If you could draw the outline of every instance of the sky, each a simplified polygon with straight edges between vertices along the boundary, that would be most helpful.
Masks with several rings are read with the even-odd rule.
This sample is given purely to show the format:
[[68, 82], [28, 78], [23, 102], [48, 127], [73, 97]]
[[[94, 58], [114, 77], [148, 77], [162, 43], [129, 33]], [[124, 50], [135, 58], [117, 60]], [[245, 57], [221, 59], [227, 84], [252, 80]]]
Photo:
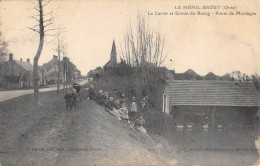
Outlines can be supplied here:
[[[259, 31], [260, 27], [260, 0], [254, 0], [165, 0], [161, 1], [149, 0], [76, 0], [54, 0], [45, 8], [44, 12], [57, 11], [55, 19], [55, 24], [65, 27], [64, 38], [67, 45], [67, 55], [85, 76], [89, 70], [94, 69], [99, 66], [103, 67], [109, 59], [113, 41], [114, 39], [117, 47], [118, 55], [120, 52], [120, 43], [123, 43], [123, 35], [129, 22], [134, 23], [138, 12], [146, 15], [149, 20], [151, 27], [165, 35], [165, 53], [167, 57], [165, 61], [165, 66], [179, 73], [184, 72], [188, 69], [192, 69], [202, 76], [210, 72], [220, 75], [237, 70], [251, 75], [256, 73], [260, 74], [260, 35]], [[14, 54], [16, 60], [31, 58], [31, 63], [37, 50], [39, 39], [36, 33], [26, 28], [34, 26], [36, 22], [31, 17], [36, 14], [33, 8], [33, 3], [28, 0], [2, 0], [0, 3], [0, 30], [5, 38], [9, 43], [9, 51]], [[257, 16], [185, 16], [172, 16], [168, 15], [164, 16], [152, 15], [148, 16], [147, 12], [172, 12], [177, 5], [221, 5], [236, 6], [237, 10], [257, 12]], [[55, 42], [50, 44], [54, 37], [48, 36], [45, 43], [42, 54], [39, 61], [40, 65], [49, 61], [53, 55], [57, 55]]]

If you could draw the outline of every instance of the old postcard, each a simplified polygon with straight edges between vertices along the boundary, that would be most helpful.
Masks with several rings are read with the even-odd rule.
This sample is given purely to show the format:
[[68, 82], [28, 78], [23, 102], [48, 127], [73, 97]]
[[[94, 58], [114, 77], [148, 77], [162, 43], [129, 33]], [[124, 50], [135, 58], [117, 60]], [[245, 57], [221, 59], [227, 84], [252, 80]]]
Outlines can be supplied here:
[[15, 165], [28, 166], [139, 166], [256, 166], [260, 166], [260, 16], [260, 0], [254, 0], [49, 0], [0, 0], [0, 166], [11, 166]]

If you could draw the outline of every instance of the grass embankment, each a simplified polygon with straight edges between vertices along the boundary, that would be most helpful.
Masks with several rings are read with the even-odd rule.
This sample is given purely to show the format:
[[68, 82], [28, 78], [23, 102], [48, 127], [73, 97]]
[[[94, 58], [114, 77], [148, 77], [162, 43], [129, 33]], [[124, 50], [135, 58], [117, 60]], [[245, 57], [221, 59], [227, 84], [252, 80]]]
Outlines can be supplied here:
[[[33, 105], [33, 95], [29, 95], [23, 96], [0, 103], [0, 131], [1, 135], [0, 140], [0, 164], [7, 165], [172, 165], [176, 164], [176, 159], [168, 160], [166, 157], [167, 143], [158, 137], [154, 138], [148, 137], [137, 131], [131, 129], [128, 123], [124, 123], [119, 121], [105, 110], [103, 106], [97, 105], [94, 101], [86, 100], [85, 92], [82, 93], [83, 102], [80, 102], [79, 110], [69, 111], [65, 111], [65, 106], [63, 96], [65, 94], [56, 94], [56, 92], [40, 93], [41, 104], [37, 107]], [[171, 148], [167, 153], [173, 153]]]

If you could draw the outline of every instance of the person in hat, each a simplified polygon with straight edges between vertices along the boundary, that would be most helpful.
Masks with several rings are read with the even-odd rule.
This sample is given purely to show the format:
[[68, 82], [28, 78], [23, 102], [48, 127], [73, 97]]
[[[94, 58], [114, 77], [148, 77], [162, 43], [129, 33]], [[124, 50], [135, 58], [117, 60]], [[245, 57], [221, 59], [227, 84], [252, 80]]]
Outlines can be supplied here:
[[99, 90], [99, 92], [96, 96], [96, 102], [101, 105], [103, 104], [103, 91], [101, 90]]
[[72, 95], [71, 90], [67, 90], [67, 92], [65, 96], [64, 96], [66, 108], [66, 110], [71, 110], [72, 108], [72, 98], [71, 93]]
[[80, 84], [76, 83], [74, 83], [73, 86], [74, 89], [76, 89], [76, 93], [80, 94], [79, 93], [81, 88]]
[[89, 90], [88, 89], [89, 93], [89, 99], [91, 100], [95, 100], [96, 94], [95, 96], [95, 91], [94, 86], [95, 85], [91, 84]]

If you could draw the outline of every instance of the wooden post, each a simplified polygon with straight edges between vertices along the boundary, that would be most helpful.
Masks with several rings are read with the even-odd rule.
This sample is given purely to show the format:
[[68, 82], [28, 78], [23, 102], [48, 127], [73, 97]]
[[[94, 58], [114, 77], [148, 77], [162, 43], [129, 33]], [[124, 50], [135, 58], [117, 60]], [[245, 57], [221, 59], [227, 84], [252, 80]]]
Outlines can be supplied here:
[[212, 127], [215, 128], [216, 122], [216, 108], [218, 107], [215, 106], [211, 114], [212, 115], [211, 120]]

